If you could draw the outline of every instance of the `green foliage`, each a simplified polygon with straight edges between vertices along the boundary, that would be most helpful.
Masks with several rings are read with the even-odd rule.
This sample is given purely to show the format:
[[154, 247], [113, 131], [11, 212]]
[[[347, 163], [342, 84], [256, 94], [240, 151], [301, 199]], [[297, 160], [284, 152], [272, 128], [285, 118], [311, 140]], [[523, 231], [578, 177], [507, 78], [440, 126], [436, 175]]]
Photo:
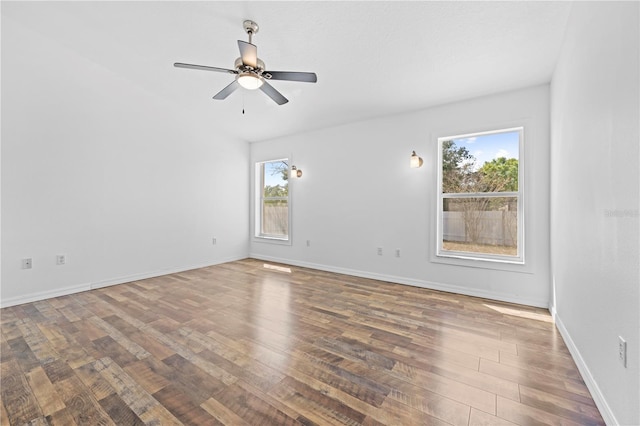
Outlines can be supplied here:
[[518, 191], [518, 160], [514, 158], [508, 159], [504, 157], [500, 157], [489, 162], [485, 162], [479, 171], [485, 192], [501, 192], [505, 191], [512, 192]]
[[481, 192], [491, 192], [518, 191], [518, 159], [501, 157], [485, 163], [476, 171], [476, 158], [464, 147], [458, 147], [453, 140], [443, 142], [442, 147], [442, 193]]
[[287, 197], [288, 195], [288, 184], [287, 184], [283, 186], [280, 185], [270, 186], [269, 185], [265, 186], [264, 191], [264, 196], [265, 198], [274, 197]]
[[472, 192], [469, 188], [473, 186], [474, 176], [473, 170], [475, 163], [475, 157], [468, 151], [466, 147], [458, 147], [453, 140], [442, 142], [442, 179], [443, 177], [442, 187], [443, 193]]

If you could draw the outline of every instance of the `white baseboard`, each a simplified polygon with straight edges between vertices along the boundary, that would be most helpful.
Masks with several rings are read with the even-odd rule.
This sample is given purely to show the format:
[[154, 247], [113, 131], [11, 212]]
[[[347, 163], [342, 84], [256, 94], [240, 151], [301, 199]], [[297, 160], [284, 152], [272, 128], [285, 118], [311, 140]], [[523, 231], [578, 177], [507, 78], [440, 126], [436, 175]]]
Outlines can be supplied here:
[[587, 387], [590, 392], [595, 403], [607, 425], [620, 425], [616, 418], [584, 360], [580, 352], [572, 339], [570, 334], [564, 325], [555, 308], [551, 306], [551, 313], [554, 319], [556, 326], [560, 333]]
[[279, 263], [337, 273], [382, 281], [447, 292], [507, 302], [548, 309], [549, 305], [548, 300], [534, 300], [506, 294], [497, 293], [464, 287], [434, 282], [390, 275], [373, 273], [369, 272], [314, 263], [261, 255], [250, 252], [249, 257], [255, 259]]
[[223, 258], [204, 264], [198, 264], [181, 267], [157, 270], [143, 273], [135, 274], [72, 286], [24, 295], [0, 300], [0, 308], [2, 308], [68, 295], [81, 292], [125, 283], [145, 279], [202, 268], [229, 262], [245, 259], [247, 256], [234, 256], [232, 257]]
[[28, 294], [0, 300], [0, 308], [2, 308], [48, 299], [67, 295], [82, 292], [90, 289], [90, 282], [78, 285], [72, 286], [50, 290]]

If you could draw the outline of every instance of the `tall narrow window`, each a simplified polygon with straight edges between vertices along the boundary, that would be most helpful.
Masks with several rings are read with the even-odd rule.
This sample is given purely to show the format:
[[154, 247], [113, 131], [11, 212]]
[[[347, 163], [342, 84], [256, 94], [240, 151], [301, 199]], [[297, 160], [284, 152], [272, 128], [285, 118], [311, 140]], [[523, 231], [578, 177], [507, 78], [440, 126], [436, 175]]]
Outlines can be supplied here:
[[281, 240], [288, 240], [289, 236], [290, 210], [288, 176], [289, 170], [288, 163], [288, 159], [282, 159], [256, 163], [256, 187], [259, 192], [257, 197], [256, 222], [256, 237], [267, 238]]
[[438, 238], [437, 255], [451, 257], [519, 263], [524, 263], [523, 236], [523, 217], [522, 194], [523, 190], [521, 153], [523, 144], [523, 127], [503, 130], [439, 138], [439, 169]]

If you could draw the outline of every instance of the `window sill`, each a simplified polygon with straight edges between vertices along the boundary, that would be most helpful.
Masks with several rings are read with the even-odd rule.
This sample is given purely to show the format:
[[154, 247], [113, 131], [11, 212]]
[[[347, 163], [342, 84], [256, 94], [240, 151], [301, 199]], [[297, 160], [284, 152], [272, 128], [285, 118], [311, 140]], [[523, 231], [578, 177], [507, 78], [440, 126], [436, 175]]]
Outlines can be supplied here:
[[279, 237], [263, 235], [258, 235], [253, 237], [253, 242], [264, 243], [283, 245], [291, 245], [291, 239], [288, 237]]
[[532, 274], [533, 270], [530, 263], [525, 263], [524, 260], [516, 258], [512, 260], [508, 259], [496, 258], [495, 259], [489, 258], [475, 257], [460, 253], [443, 253], [431, 256], [431, 262], [455, 266], [495, 270], [502, 271]]

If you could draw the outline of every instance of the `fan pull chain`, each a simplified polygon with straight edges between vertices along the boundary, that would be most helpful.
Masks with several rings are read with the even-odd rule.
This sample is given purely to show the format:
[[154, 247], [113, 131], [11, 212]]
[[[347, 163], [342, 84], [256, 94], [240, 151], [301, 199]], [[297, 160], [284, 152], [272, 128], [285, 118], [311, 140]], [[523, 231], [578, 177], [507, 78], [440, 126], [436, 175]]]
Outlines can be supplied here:
[[245, 98], [244, 95], [244, 91], [242, 94], [242, 113], [244, 116], [245, 112], [244, 103]]

